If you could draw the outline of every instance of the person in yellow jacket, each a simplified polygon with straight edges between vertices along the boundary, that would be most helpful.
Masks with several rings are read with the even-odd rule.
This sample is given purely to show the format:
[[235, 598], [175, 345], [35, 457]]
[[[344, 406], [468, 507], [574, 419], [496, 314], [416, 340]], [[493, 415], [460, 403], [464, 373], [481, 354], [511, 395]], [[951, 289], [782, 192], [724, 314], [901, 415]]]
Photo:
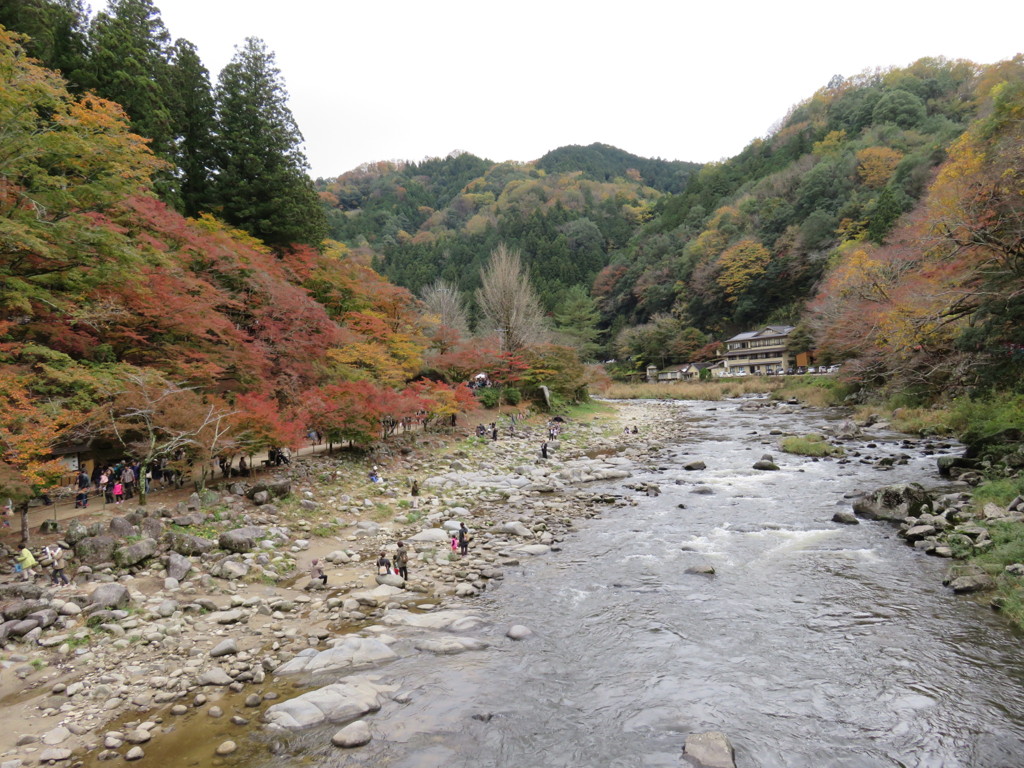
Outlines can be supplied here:
[[23, 547], [15, 559], [26, 581], [34, 580], [36, 574], [33, 569], [38, 563], [31, 551], [27, 547]]

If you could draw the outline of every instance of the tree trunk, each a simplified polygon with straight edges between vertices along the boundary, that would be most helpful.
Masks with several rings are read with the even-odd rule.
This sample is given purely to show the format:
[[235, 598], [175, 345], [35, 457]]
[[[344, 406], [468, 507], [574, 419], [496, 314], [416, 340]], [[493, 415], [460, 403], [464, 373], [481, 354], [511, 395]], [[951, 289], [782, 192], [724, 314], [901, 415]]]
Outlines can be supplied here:
[[136, 480], [138, 491], [138, 502], [140, 506], [145, 506], [147, 502], [147, 492], [148, 490], [147, 475], [149, 468], [148, 462], [141, 462], [139, 468], [139, 475]]
[[21, 519], [21, 546], [24, 547], [28, 545], [29, 541], [29, 523], [28, 519], [29, 505], [29, 499], [18, 503], [18, 508]]

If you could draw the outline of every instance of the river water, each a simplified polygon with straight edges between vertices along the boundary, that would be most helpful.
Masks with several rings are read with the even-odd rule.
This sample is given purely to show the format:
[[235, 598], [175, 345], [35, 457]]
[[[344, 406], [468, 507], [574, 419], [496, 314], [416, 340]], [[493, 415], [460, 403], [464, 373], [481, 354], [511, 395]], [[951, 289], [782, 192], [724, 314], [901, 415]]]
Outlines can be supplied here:
[[[643, 497], [617, 483], [606, 489], [639, 499], [637, 506], [609, 507], [565, 540], [562, 549], [506, 569], [506, 578], [471, 605], [488, 618], [489, 650], [439, 658], [410, 655], [378, 671], [410, 694], [408, 704], [389, 703], [369, 720], [375, 741], [349, 753], [326, 745], [324, 733], [302, 735], [305, 763], [322, 766], [361, 765], [401, 768], [679, 767], [686, 734], [717, 729], [730, 735], [739, 768], [909, 767], [920, 768], [1014, 768], [1024, 765], [1024, 647], [1021, 636], [983, 604], [953, 596], [940, 583], [947, 562], [907, 547], [885, 522], [843, 526], [830, 522], [835, 509], [849, 506], [847, 494], [905, 480], [938, 484], [934, 458], [919, 442], [908, 448], [897, 434], [875, 434], [871, 457], [908, 453], [910, 461], [887, 472], [855, 460], [845, 464], [784, 455], [773, 446], [772, 428], [798, 433], [823, 430], [829, 414], [807, 410], [796, 413], [750, 412], [733, 402], [663, 404], [665, 419], [678, 426], [679, 443], [666, 448], [660, 461], [627, 482], [659, 482], [661, 496]], [[757, 472], [750, 467], [765, 451], [774, 454], [781, 472]], [[520, 643], [503, 638], [510, 624], [525, 624], [536, 634]], [[684, 472], [681, 465], [698, 458], [708, 465], [703, 472]], [[687, 573], [688, 566], [713, 565], [715, 576]]]

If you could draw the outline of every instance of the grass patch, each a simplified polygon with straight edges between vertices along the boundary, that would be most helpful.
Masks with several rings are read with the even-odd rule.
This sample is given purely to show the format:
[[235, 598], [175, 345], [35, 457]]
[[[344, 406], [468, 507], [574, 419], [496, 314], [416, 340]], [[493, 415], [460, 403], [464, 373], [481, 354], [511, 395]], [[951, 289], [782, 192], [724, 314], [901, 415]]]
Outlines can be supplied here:
[[408, 512], [404, 515], [408, 523], [411, 524], [416, 522], [423, 518], [423, 512], [419, 510], [414, 510]]
[[980, 510], [988, 503], [993, 503], [1005, 508], [1015, 498], [1020, 495], [1024, 495], [1024, 477], [1016, 478], [1001, 478], [987, 481], [978, 486], [972, 494], [972, 505], [976, 510]]
[[782, 389], [785, 383], [781, 377], [750, 377], [717, 379], [712, 381], [649, 383], [612, 383], [601, 395], [609, 399], [643, 399], [715, 401], [730, 397], [754, 394], [766, 394]]
[[987, 526], [993, 542], [992, 546], [969, 559], [996, 579], [1000, 611], [1019, 628], [1024, 629], [1024, 578], [1005, 572], [1005, 566], [1017, 563], [1024, 563], [1024, 523], [1010, 522], [997, 522]]
[[338, 527], [337, 523], [330, 523], [321, 523], [311, 529], [309, 533], [313, 536], [321, 538], [331, 536], [337, 533]]
[[781, 449], [787, 453], [812, 457], [845, 456], [844, 450], [840, 447], [829, 444], [824, 436], [819, 434], [809, 434], [802, 436], [792, 436], [784, 438], [780, 444]]
[[89, 635], [82, 633], [69, 637], [66, 641], [67, 646], [72, 650], [77, 648], [86, 646], [91, 643], [91, 639]]

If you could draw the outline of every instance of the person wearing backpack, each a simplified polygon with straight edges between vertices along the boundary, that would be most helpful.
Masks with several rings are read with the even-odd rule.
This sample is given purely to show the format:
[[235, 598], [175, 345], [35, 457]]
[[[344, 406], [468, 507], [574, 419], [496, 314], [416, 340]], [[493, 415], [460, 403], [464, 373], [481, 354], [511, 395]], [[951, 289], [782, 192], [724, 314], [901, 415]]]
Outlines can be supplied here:
[[468, 552], [468, 545], [472, 538], [467, 527], [464, 522], [461, 522], [458, 534], [458, 542], [460, 551], [463, 556], [466, 556]]

